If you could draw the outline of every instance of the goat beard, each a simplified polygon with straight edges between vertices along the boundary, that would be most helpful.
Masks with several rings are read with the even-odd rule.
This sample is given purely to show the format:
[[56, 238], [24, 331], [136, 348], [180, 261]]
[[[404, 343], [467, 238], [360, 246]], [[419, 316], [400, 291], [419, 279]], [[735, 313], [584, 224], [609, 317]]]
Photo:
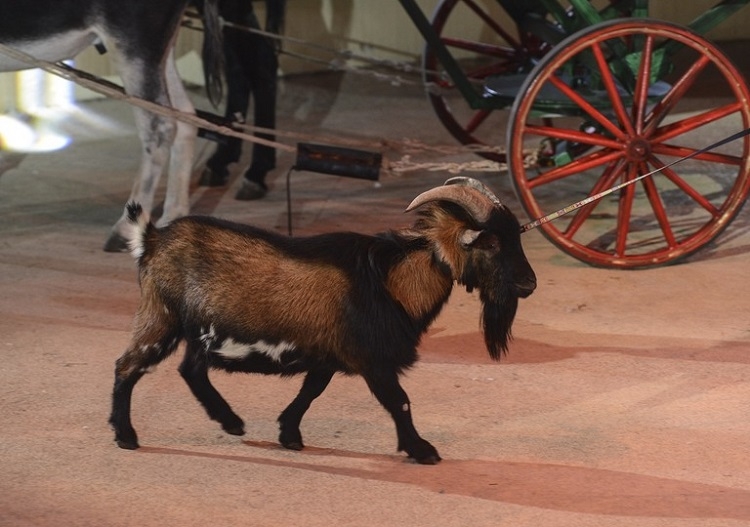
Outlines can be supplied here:
[[518, 305], [518, 297], [511, 292], [507, 286], [492, 290], [492, 295], [484, 290], [480, 291], [480, 298], [483, 306], [482, 325], [486, 347], [491, 358], [497, 361], [507, 352], [509, 342], [512, 338], [511, 330]]

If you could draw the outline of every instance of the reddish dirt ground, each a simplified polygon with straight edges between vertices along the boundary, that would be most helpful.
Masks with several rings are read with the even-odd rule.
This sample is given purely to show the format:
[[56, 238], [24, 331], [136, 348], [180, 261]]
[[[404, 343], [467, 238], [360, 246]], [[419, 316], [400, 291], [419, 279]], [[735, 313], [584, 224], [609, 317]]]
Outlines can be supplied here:
[[[127, 197], [138, 149], [128, 111], [116, 103], [97, 103], [85, 108], [111, 127], [99, 134], [71, 131], [78, 138], [67, 150], [30, 157], [0, 180], [0, 526], [154, 526], [158, 525], [419, 526], [737, 526], [750, 524], [750, 282], [747, 278], [750, 216], [745, 210], [716, 242], [684, 264], [631, 273], [588, 267], [569, 258], [535, 232], [524, 234], [525, 250], [540, 280], [537, 292], [520, 304], [510, 353], [497, 364], [488, 359], [480, 333], [478, 298], [458, 289], [420, 347], [421, 361], [402, 382], [412, 401], [416, 426], [445, 458], [439, 466], [417, 466], [396, 452], [394, 426], [360, 379], [338, 376], [306, 415], [301, 428], [308, 448], [299, 453], [278, 448], [275, 418], [295, 394], [301, 380], [215, 373], [212, 380], [247, 423], [245, 437], [228, 436], [206, 416], [176, 372], [179, 356], [170, 358], [136, 386], [132, 415], [143, 446], [138, 452], [117, 449], [107, 423], [114, 362], [126, 346], [139, 293], [133, 260], [125, 254], [105, 254], [99, 249]], [[380, 185], [319, 175], [300, 174], [293, 177], [295, 226], [300, 234], [343, 228], [372, 232], [408, 224], [413, 218], [401, 212], [416, 194], [443, 181], [447, 174], [429, 172], [384, 178]], [[236, 178], [229, 189], [193, 189], [194, 210], [279, 230], [286, 228], [283, 173], [293, 160], [282, 155], [267, 199], [249, 204], [233, 201]], [[397, 119], [375, 119], [367, 133], [419, 137], [426, 141], [449, 143], [420, 93], [405, 90], [387, 100]], [[286, 94], [306, 94], [331, 102], [310, 128], [353, 135], [360, 125], [341, 115], [346, 90], [328, 99], [308, 86], [288, 85]], [[480, 174], [513, 208], [517, 205], [504, 176]]]

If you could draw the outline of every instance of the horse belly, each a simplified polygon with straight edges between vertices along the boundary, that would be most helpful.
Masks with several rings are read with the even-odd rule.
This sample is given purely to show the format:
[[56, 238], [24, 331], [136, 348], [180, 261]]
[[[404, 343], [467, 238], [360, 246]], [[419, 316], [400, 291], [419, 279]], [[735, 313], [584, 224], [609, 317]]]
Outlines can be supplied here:
[[[41, 40], [5, 41], [0, 40], [1, 43], [38, 59], [50, 62], [57, 62], [63, 60], [71, 59], [96, 42], [97, 38], [96, 34], [90, 31], [83, 31], [79, 30], [53, 35]], [[0, 72], [16, 71], [33, 67], [0, 53]]]

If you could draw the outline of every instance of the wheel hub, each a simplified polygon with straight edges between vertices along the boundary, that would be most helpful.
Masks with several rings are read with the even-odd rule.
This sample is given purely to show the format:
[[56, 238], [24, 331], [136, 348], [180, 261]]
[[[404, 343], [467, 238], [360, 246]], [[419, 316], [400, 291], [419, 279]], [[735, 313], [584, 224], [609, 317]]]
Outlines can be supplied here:
[[632, 162], [641, 162], [647, 160], [651, 152], [651, 145], [649, 141], [643, 138], [638, 137], [631, 140], [628, 145], [626, 151], [628, 160]]

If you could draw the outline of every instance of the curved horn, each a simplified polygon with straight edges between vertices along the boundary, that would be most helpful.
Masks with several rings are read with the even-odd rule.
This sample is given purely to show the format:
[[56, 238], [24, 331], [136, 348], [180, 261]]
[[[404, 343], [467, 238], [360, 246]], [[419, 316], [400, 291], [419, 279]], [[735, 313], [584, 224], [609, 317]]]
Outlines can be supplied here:
[[484, 193], [471, 186], [457, 185], [446, 185], [433, 188], [422, 193], [415, 198], [406, 209], [405, 212], [409, 212], [428, 203], [442, 200], [454, 203], [462, 207], [479, 223], [485, 223], [490, 217], [495, 205]]
[[445, 181], [444, 185], [457, 185], [468, 186], [477, 190], [490, 199], [496, 206], [504, 208], [506, 207], [489, 188], [481, 182], [473, 178], [459, 176], [453, 177]]

